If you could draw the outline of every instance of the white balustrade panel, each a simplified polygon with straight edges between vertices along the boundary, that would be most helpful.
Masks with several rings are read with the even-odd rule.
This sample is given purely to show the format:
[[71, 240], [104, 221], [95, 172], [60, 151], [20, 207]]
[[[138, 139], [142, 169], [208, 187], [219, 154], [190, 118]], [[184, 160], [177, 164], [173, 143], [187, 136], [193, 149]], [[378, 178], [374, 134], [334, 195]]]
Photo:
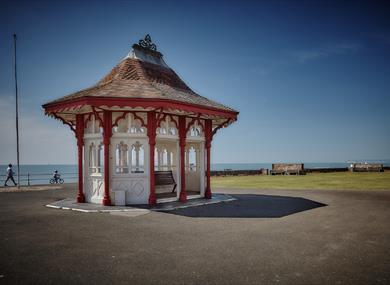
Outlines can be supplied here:
[[147, 204], [149, 196], [149, 178], [145, 176], [146, 177], [138, 177], [134, 178], [128, 177], [127, 178], [117, 177], [113, 178], [111, 183], [113, 195], [118, 191], [125, 191], [125, 202], [127, 205], [134, 204]]
[[88, 177], [87, 180], [87, 187], [85, 187], [84, 192], [86, 202], [101, 204], [104, 196], [104, 181], [103, 177]]

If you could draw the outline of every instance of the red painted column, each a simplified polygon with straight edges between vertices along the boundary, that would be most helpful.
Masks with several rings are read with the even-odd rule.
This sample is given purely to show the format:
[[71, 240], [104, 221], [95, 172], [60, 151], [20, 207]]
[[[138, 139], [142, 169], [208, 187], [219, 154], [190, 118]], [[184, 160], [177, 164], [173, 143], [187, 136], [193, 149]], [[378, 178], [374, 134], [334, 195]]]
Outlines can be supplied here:
[[205, 144], [207, 160], [206, 165], [206, 184], [205, 197], [206, 199], [210, 199], [212, 198], [210, 178], [211, 164], [211, 159], [210, 155], [211, 151], [212, 131], [212, 121], [208, 119], [208, 120], [205, 121]]
[[103, 133], [104, 155], [104, 192], [103, 205], [108, 206], [112, 205], [111, 204], [109, 188], [109, 182], [110, 178], [109, 173], [109, 153], [110, 141], [112, 134], [112, 113], [109, 111], [104, 111], [103, 116]]
[[180, 156], [180, 174], [181, 188], [179, 197], [179, 201], [184, 202], [188, 201], [187, 200], [185, 174], [185, 156], [186, 136], [187, 136], [186, 131], [186, 117], [184, 116], [179, 116], [179, 136]]
[[83, 140], [84, 134], [84, 115], [82, 114], [77, 114], [76, 117], [76, 135], [78, 151], [78, 189], [77, 202], [80, 203], [84, 203], [85, 201], [85, 197], [83, 193], [83, 154], [84, 138]]
[[156, 112], [152, 111], [147, 113], [147, 133], [149, 140], [149, 162], [150, 170], [149, 168], [150, 178], [150, 188], [149, 201], [149, 205], [155, 205], [157, 202], [155, 191], [155, 187], [154, 158], [155, 153], [156, 135]]

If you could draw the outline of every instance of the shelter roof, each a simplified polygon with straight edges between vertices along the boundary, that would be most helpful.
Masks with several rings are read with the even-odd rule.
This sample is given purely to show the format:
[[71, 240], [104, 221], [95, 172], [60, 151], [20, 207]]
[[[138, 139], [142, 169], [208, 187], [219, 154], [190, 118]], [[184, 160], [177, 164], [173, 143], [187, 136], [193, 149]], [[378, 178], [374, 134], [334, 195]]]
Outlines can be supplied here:
[[100, 98], [147, 100], [151, 102], [154, 100], [181, 103], [194, 106], [214, 109], [219, 111], [237, 115], [239, 113], [231, 108], [202, 96], [196, 93], [188, 87], [184, 81], [166, 64], [161, 53], [156, 50], [156, 46], [151, 41], [149, 36], [147, 35], [144, 40], [140, 40], [138, 44], [134, 44], [131, 52], [105, 76], [93, 86], [52, 101], [42, 106], [46, 109], [52, 106], [58, 106], [75, 101], [79, 101], [84, 98], [91, 98], [95, 99]]

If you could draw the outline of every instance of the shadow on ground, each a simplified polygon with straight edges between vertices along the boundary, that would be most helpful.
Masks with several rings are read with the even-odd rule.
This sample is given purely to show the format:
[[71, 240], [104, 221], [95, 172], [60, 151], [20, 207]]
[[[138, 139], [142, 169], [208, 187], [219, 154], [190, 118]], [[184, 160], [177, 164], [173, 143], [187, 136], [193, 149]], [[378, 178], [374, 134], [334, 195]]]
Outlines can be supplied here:
[[206, 217], [229, 218], [277, 218], [308, 210], [314, 209], [320, 207], [327, 206], [327, 205], [307, 199], [298, 197], [263, 195], [237, 194], [239, 195], [230, 195], [238, 200], [228, 202], [178, 209], [171, 211], [166, 211], [166, 213], [191, 217]]

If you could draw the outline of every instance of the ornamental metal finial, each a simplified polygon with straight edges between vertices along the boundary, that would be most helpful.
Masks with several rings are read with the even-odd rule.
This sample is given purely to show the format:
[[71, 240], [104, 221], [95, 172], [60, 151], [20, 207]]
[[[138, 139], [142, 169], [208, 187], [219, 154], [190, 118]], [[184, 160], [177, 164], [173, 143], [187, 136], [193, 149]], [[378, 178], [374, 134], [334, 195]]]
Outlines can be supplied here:
[[143, 48], [151, 50], [156, 51], [156, 45], [153, 43], [152, 42], [151, 38], [149, 34], [147, 34], [144, 39], [139, 40], [139, 45]]

